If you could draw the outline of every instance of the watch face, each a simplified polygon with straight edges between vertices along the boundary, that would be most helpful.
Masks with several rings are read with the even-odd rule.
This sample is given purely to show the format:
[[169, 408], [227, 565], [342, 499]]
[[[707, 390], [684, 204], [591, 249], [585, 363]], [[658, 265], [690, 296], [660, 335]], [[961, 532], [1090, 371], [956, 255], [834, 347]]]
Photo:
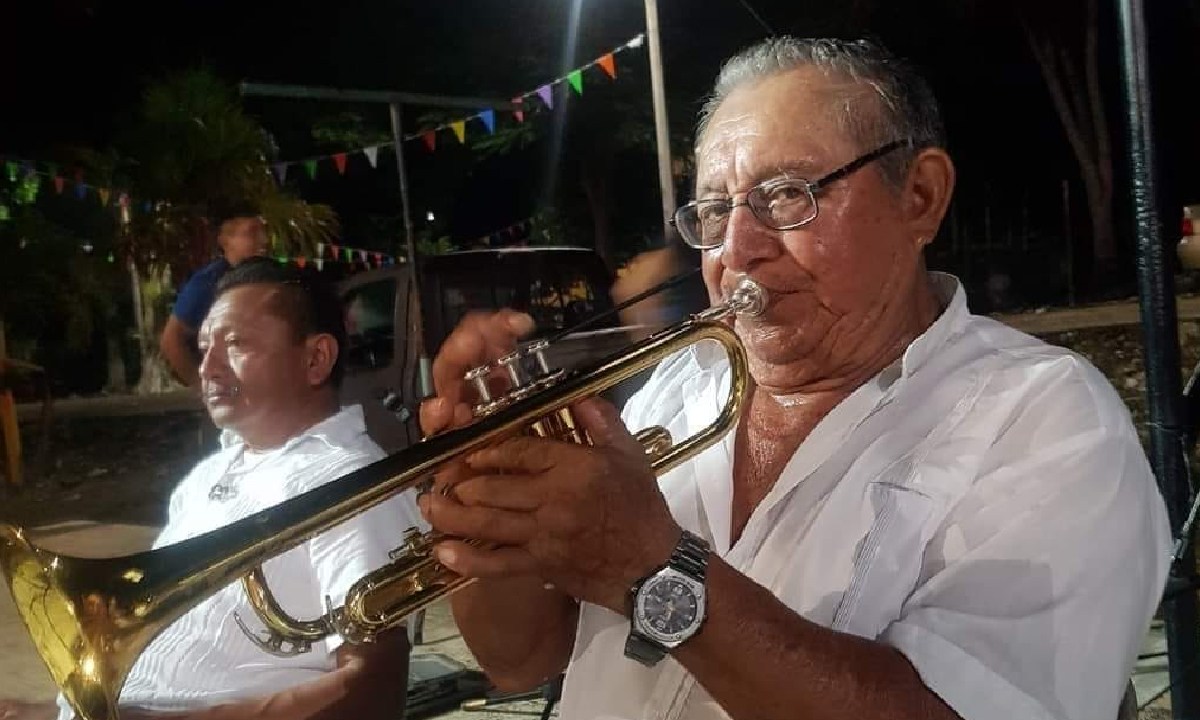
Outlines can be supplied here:
[[703, 615], [703, 598], [697, 591], [694, 580], [677, 575], [670, 574], [651, 579], [639, 591], [637, 601], [637, 613], [639, 629], [647, 635], [664, 644], [682, 641], [694, 631]]

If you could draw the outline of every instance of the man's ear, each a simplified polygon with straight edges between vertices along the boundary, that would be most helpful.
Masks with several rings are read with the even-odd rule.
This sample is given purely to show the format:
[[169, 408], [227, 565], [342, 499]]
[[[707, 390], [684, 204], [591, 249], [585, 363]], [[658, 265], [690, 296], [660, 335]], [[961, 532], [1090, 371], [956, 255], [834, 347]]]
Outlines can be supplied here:
[[338, 343], [331, 334], [317, 334], [306, 338], [307, 364], [306, 372], [309, 384], [314, 387], [321, 385], [328, 381], [338, 357]]
[[931, 242], [936, 235], [945, 216], [954, 190], [956, 174], [953, 162], [947, 153], [941, 148], [932, 147], [923, 149], [918, 153], [911, 164], [905, 188], [905, 211], [914, 241], [923, 246]]

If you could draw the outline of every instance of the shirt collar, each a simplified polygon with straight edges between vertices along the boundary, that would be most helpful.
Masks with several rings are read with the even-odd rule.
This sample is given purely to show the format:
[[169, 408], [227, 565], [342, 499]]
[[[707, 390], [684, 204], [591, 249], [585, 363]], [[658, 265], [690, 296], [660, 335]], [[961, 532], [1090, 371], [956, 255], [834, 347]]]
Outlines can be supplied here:
[[[338, 412], [315, 424], [306, 430], [291, 438], [279, 449], [286, 450], [308, 439], [317, 439], [333, 447], [342, 447], [350, 444], [367, 431], [361, 405], [342, 406]], [[234, 431], [226, 429], [220, 434], [220, 445], [223, 450], [244, 445], [242, 438]]]
[[956, 276], [940, 272], [929, 272], [928, 275], [938, 302], [942, 309], [937, 319], [919, 336], [909, 345], [899, 360], [899, 372], [893, 369], [895, 365], [884, 370], [881, 375], [892, 375], [889, 384], [897, 379], [910, 376], [936, 354], [948, 339], [961, 330], [969, 317], [965, 291]]

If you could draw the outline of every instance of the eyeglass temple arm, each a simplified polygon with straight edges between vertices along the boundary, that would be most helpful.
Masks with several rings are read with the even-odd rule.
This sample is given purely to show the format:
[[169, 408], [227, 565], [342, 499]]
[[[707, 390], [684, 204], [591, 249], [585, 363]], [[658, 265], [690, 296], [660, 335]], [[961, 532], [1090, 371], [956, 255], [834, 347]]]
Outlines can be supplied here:
[[894, 140], [870, 152], [831, 172], [817, 180], [810, 183], [809, 188], [811, 192], [816, 192], [827, 185], [851, 174], [869, 163], [874, 161], [901, 147], [912, 147], [916, 144], [910, 140]]

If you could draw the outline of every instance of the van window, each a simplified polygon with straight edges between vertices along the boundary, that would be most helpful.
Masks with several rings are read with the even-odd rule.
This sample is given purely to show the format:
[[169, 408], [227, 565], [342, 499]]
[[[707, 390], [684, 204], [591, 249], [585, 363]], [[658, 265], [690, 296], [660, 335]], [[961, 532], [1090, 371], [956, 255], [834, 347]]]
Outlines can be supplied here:
[[556, 263], [535, 254], [515, 254], [492, 259], [487, 268], [463, 267], [464, 263], [445, 269], [438, 280], [438, 302], [446, 327], [453, 327], [470, 310], [510, 307], [528, 313], [535, 319], [538, 335], [552, 334], [572, 326], [610, 307], [602, 277], [585, 260], [588, 255], [571, 253], [575, 257], [555, 258]]
[[386, 368], [392, 363], [395, 345], [394, 317], [397, 286], [395, 278], [387, 278], [367, 283], [349, 290], [342, 298], [346, 315], [347, 337], [346, 362], [348, 371]]

